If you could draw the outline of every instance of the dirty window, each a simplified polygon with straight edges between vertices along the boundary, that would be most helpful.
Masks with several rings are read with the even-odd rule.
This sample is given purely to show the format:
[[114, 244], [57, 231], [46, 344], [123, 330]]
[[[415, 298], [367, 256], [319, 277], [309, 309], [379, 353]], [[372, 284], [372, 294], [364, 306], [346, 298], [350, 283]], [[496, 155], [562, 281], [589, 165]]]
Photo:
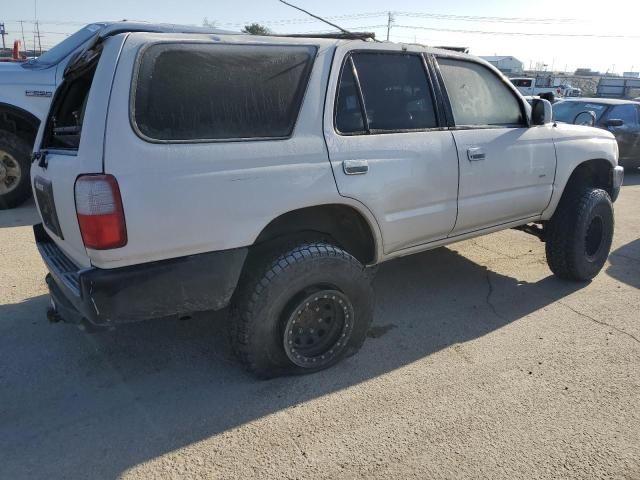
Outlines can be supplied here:
[[338, 92], [338, 97], [336, 109], [336, 119], [335, 121], [337, 130], [342, 133], [355, 133], [364, 132], [365, 128], [362, 110], [351, 62], [347, 61], [344, 65]]
[[451, 104], [456, 125], [479, 126], [512, 126], [525, 124], [520, 103], [513, 91], [509, 89], [501, 79], [490, 70], [477, 63], [458, 60], [441, 58], [438, 61]]
[[433, 102], [422, 58], [418, 55], [378, 53], [356, 53], [353, 57], [362, 89], [369, 127], [373, 131], [417, 130], [437, 127], [437, 121]]
[[140, 62], [134, 107], [135, 123], [142, 134], [155, 140], [181, 141], [253, 138], [283, 138], [291, 135], [303, 97], [316, 48], [303, 46], [166, 44], [150, 46], [144, 53]]

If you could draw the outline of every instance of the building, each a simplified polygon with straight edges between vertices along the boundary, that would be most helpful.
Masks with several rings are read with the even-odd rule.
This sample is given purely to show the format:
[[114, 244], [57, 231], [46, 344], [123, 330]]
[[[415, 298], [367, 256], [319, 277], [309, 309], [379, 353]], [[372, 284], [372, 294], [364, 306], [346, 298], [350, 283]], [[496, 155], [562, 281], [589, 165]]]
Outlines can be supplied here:
[[524, 70], [524, 64], [520, 61], [514, 57], [510, 56], [482, 56], [482, 58], [497, 68], [502, 72], [506, 74], [522, 74]]
[[626, 78], [640, 78], [640, 72], [637, 72], [631, 71], [629, 72], [623, 72], [623, 77]]

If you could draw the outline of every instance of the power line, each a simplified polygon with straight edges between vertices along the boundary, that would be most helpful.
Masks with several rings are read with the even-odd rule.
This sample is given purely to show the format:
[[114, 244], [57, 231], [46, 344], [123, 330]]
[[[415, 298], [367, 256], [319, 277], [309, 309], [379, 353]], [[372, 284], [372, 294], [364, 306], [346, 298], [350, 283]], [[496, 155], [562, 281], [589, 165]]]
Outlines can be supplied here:
[[489, 22], [490, 23], [528, 23], [545, 24], [568, 23], [572, 23], [576, 21], [575, 19], [567, 18], [547, 18], [525, 17], [508, 17], [486, 16], [456, 15], [413, 12], [394, 12], [395, 15], [416, 18], [425, 18], [458, 21]]
[[477, 30], [455, 29], [417, 26], [403, 25], [393, 25], [398, 28], [423, 30], [445, 32], [471, 34], [494, 35], [523, 36], [563, 37], [584, 38], [602, 38], [619, 39], [640, 38], [640, 35], [629, 35], [587, 34], [555, 33], [527, 32], [509, 32]]

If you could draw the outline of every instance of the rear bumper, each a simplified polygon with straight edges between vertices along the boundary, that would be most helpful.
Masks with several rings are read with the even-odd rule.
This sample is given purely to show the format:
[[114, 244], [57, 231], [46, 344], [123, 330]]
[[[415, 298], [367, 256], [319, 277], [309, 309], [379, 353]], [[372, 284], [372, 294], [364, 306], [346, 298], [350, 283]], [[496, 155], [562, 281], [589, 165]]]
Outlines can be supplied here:
[[96, 268], [80, 269], [62, 253], [40, 224], [33, 227], [37, 246], [50, 272], [46, 279], [55, 309], [63, 320], [72, 323], [79, 323], [86, 320], [97, 326], [106, 326], [201, 311], [218, 310], [227, 306], [235, 290], [248, 250], [243, 248], [202, 254], [114, 269], [102, 269]]

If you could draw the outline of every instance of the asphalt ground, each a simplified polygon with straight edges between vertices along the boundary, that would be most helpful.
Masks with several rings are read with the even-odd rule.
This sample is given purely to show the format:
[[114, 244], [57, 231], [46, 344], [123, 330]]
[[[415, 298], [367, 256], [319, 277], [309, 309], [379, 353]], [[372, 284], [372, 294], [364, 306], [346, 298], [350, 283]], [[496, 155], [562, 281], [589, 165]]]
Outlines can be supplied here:
[[228, 313], [202, 314], [189, 321], [167, 319], [131, 325], [100, 334], [88, 334], [70, 325], [49, 324], [44, 316], [48, 301], [44, 279], [45, 269], [35, 247], [30, 225], [38, 219], [32, 203], [16, 210], [0, 212], [0, 479], [227, 478], [477, 478], [510, 479], [605, 478], [640, 479], [640, 173], [629, 174], [616, 208], [616, 231], [612, 256], [602, 273], [591, 283], [572, 283], [555, 279], [546, 266], [543, 243], [525, 233], [509, 230], [381, 265], [374, 284], [377, 298], [374, 323], [362, 352], [332, 369], [311, 376], [258, 381], [246, 374], [234, 360], [226, 336]]

